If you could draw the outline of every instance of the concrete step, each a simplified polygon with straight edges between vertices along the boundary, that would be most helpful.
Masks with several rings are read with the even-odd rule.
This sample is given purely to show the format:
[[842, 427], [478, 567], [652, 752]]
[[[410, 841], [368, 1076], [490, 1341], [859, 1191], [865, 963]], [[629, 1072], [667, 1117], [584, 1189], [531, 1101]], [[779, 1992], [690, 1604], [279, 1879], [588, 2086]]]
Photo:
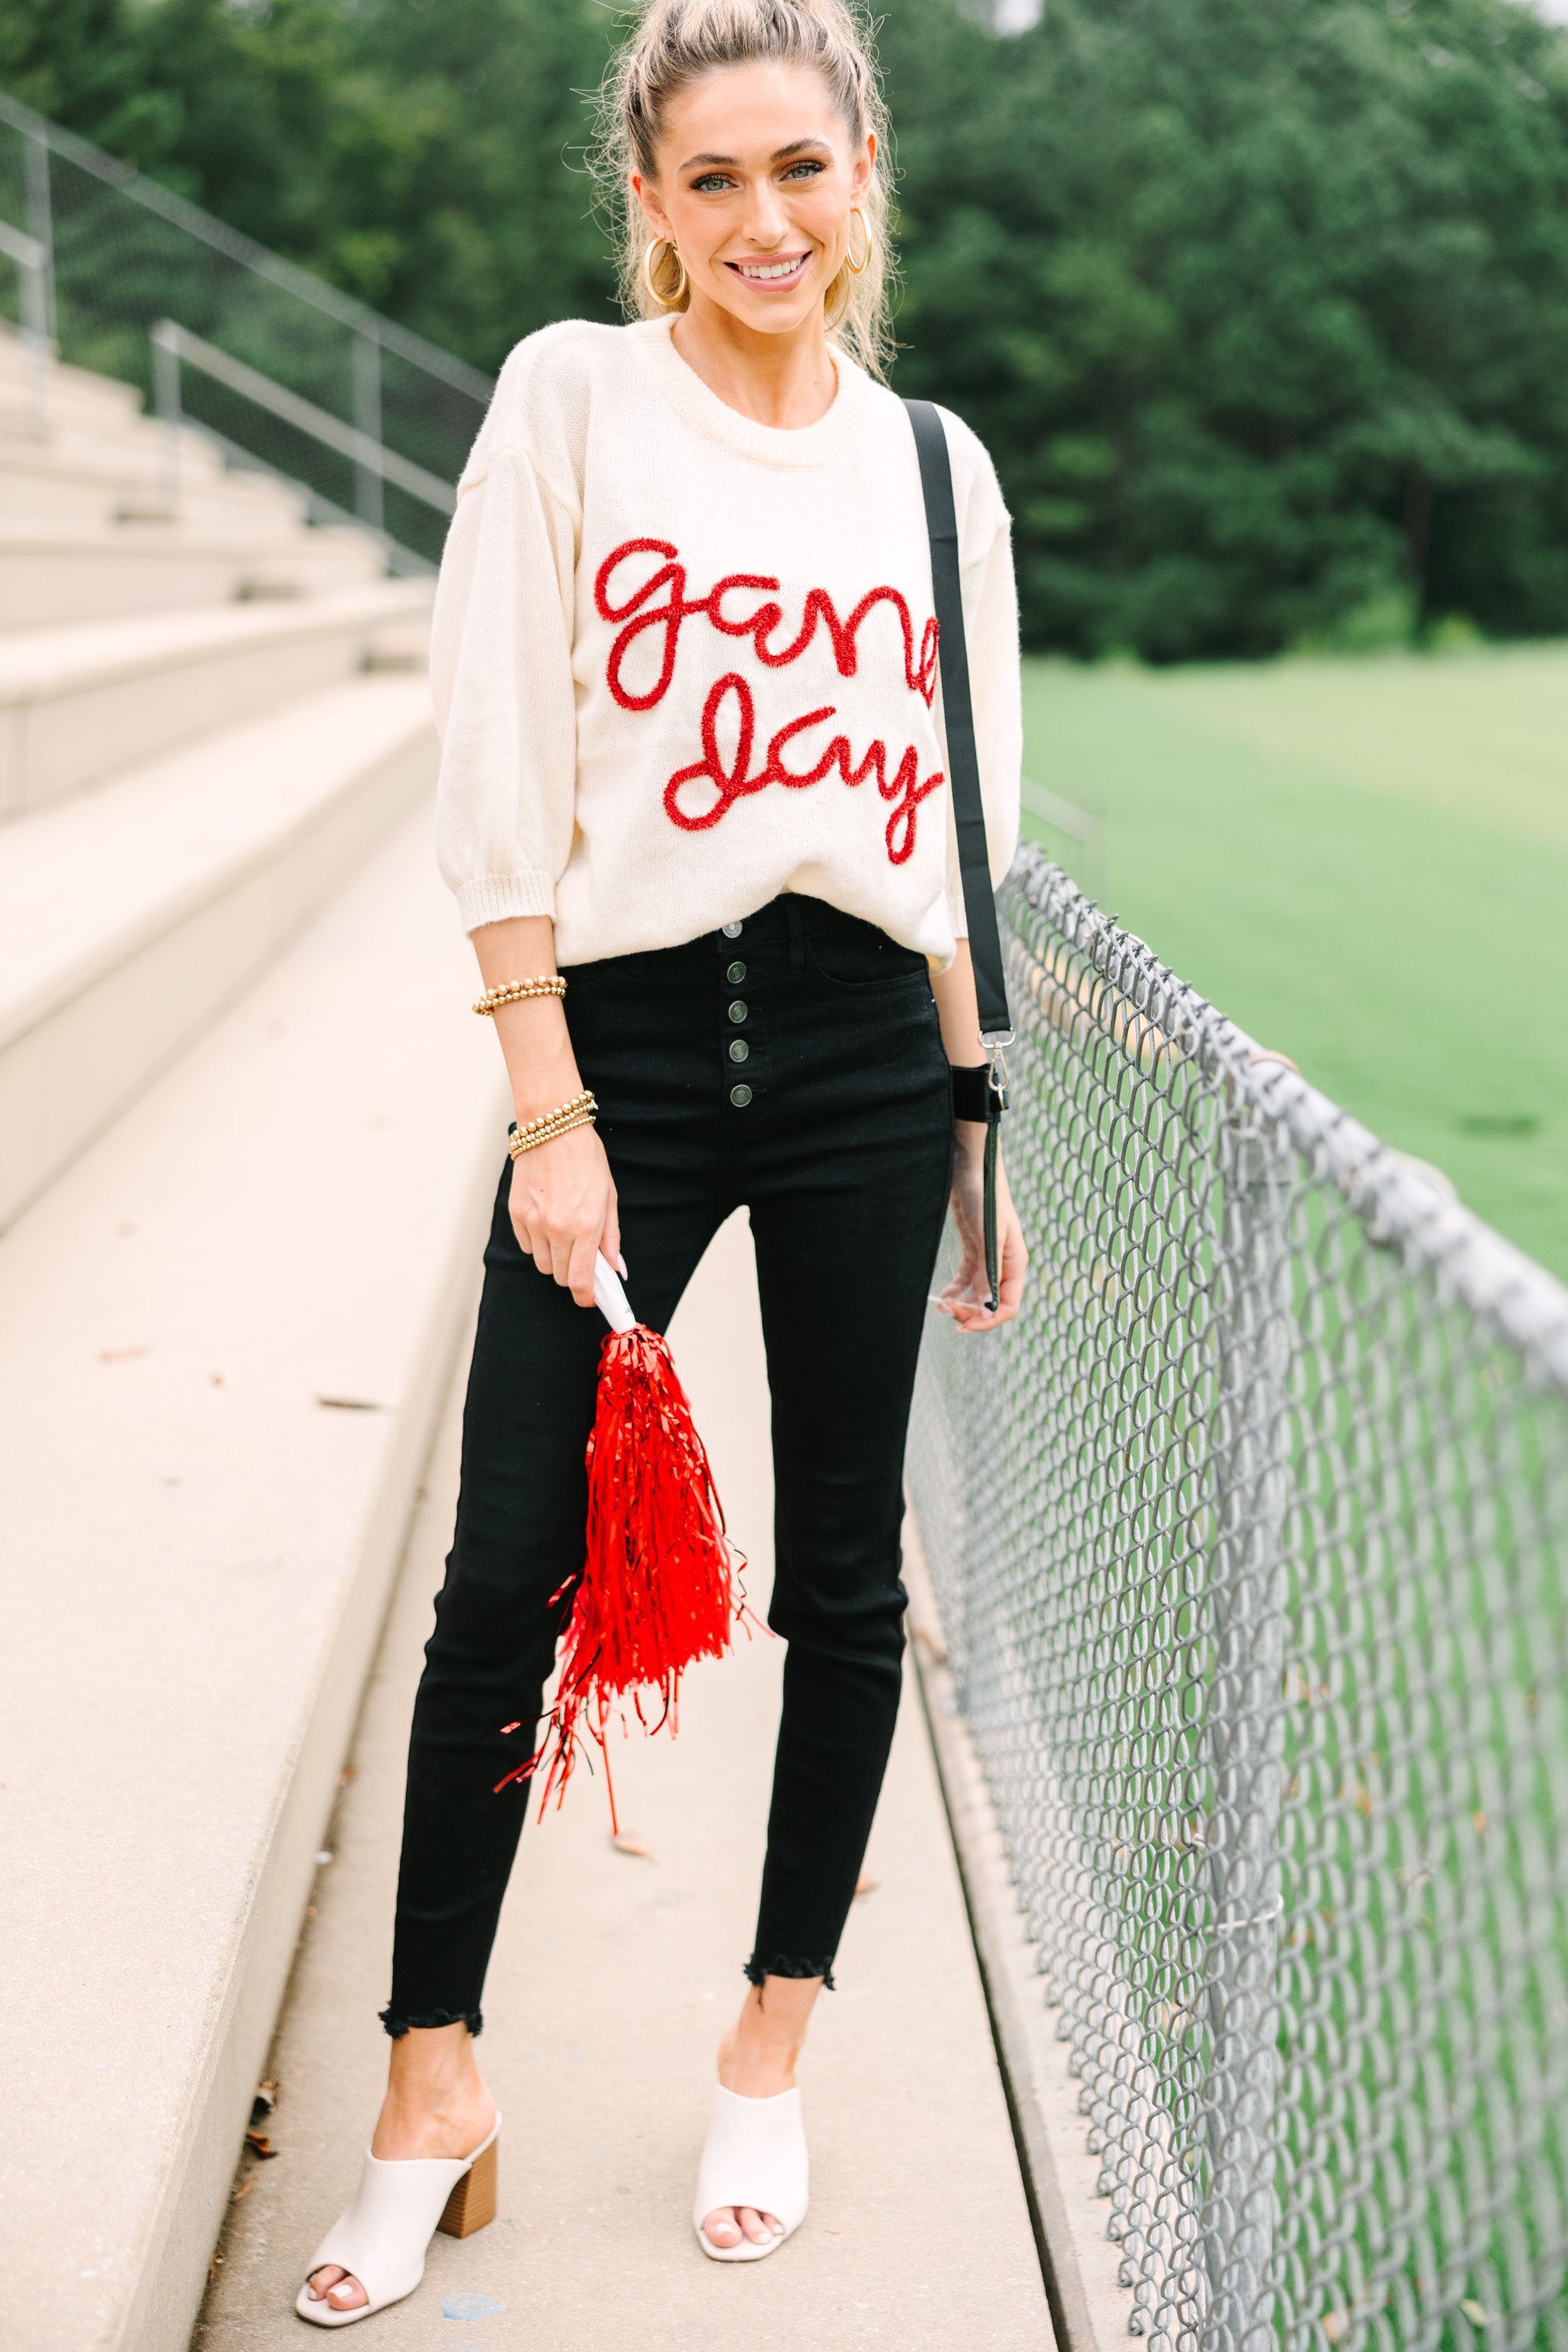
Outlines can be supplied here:
[[300, 601], [248, 604], [12, 633], [0, 639], [0, 818], [26, 813], [231, 720], [354, 672], [363, 666], [383, 629], [428, 614], [431, 590], [426, 583], [386, 581]]
[[[0, 385], [0, 446], [48, 452], [87, 471], [127, 474], [135, 480], [165, 478], [169, 457], [167, 429], [157, 420], [110, 405], [100, 414], [56, 401], [47, 412], [46, 434], [39, 438], [33, 412], [6, 404]], [[178, 475], [199, 482], [224, 478], [227, 468], [222, 451], [199, 427], [187, 425], [179, 428]]]
[[[142, 414], [141, 392], [117, 379], [56, 363], [47, 372], [45, 434], [37, 435], [32, 361], [14, 331], [0, 320], [0, 515], [14, 520], [31, 518], [110, 521], [125, 510], [162, 513], [167, 506], [168, 436], [161, 422]], [[272, 520], [290, 524], [303, 519], [303, 499], [290, 486], [260, 474], [229, 473], [222, 454], [198, 428], [186, 426], [178, 435], [179, 511], [185, 520], [247, 519], [258, 528]]]
[[300, 529], [291, 533], [202, 530], [184, 523], [152, 520], [107, 525], [77, 520], [0, 520], [0, 631], [238, 601], [316, 594], [382, 576], [384, 558], [370, 536], [347, 529]]
[[374, 850], [434, 780], [437, 749], [423, 678], [392, 675], [347, 680], [218, 733], [10, 827], [0, 864], [0, 1231], [230, 1002]]
[[[111, 433], [130, 429], [142, 416], [144, 400], [139, 389], [117, 378], [53, 360], [47, 369], [47, 415], [52, 431], [68, 421], [82, 428]], [[34, 362], [32, 351], [13, 323], [0, 321], [0, 418], [19, 420], [24, 429], [32, 423], [30, 403], [34, 379]]]
[[[169, 517], [161, 438], [155, 427], [145, 427], [147, 441], [124, 442], [59, 435], [45, 442], [0, 433], [0, 511], [9, 521], [42, 520], [100, 523]], [[183, 456], [174, 520], [198, 527], [240, 526], [257, 532], [295, 530], [306, 521], [306, 495], [289, 485], [258, 473], [226, 472], [214, 462], [193, 470]]]
[[198, 2303], [397, 1557], [463, 1320], [505, 1137], [499, 1057], [488, 1026], [468, 1015], [472, 959], [433, 870], [424, 811], [257, 987], [0, 1241], [0, 1424], [6, 1455], [0, 1564], [8, 1597], [0, 1702], [6, 2000], [0, 2007], [0, 2229], [6, 2342], [79, 2352], [181, 2352]]

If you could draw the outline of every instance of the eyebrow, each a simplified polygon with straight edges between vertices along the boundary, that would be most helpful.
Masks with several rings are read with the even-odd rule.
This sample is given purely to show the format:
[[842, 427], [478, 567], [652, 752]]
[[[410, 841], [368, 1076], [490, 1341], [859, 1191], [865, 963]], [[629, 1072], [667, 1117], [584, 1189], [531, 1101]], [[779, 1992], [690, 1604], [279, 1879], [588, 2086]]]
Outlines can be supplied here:
[[[770, 163], [777, 163], [807, 150], [831, 152], [827, 142], [811, 134], [795, 140], [774, 151], [769, 159]], [[700, 153], [686, 160], [679, 168], [681, 172], [699, 167], [718, 167], [739, 168], [738, 159], [731, 156], [715, 153]]]

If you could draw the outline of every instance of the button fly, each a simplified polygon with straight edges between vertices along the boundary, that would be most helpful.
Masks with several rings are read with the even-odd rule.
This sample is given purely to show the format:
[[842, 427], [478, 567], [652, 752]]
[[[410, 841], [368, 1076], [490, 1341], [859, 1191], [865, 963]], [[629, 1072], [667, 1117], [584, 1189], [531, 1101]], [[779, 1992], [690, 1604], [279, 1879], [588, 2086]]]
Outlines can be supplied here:
[[748, 1008], [743, 1000], [736, 999], [731, 1003], [728, 1008], [728, 1016], [731, 1022], [737, 1024], [743, 1023], [748, 1016]]
[[732, 1062], [743, 1063], [749, 1056], [749, 1045], [745, 1040], [738, 1038], [731, 1042], [729, 1048], [729, 1055]]
[[747, 968], [743, 962], [738, 961], [731, 963], [728, 968], [726, 975], [727, 981], [732, 985], [738, 985], [746, 979]]
[[731, 1088], [730, 1097], [731, 1104], [738, 1108], [744, 1108], [752, 1100], [752, 1091], [750, 1087], [744, 1084], [740, 1084]]
[[742, 935], [742, 924], [739, 921], [725, 924], [721, 928], [722, 936], [728, 939], [735, 939]]

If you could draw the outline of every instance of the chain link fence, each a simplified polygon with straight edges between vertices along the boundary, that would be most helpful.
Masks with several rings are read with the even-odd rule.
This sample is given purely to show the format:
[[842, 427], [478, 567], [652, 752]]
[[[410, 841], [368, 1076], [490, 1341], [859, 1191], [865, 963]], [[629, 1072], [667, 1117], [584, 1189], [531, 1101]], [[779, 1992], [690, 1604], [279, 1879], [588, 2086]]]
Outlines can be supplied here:
[[[167, 321], [184, 359], [174, 385], [176, 413], [215, 438], [233, 462], [259, 465], [305, 487], [321, 520], [351, 520], [383, 532], [407, 569], [434, 567], [439, 557], [450, 508], [438, 493], [457, 481], [489, 402], [492, 380], [0, 93], [0, 226], [21, 234], [46, 255], [44, 322], [62, 361], [121, 378], [142, 390], [151, 408], [172, 389], [167, 363], [159, 383], [156, 332]], [[24, 273], [0, 268], [0, 316], [27, 325]]]
[[1163, 2352], [1561, 2352], [1568, 2344], [1568, 1610], [1563, 1587], [1568, 1492], [1568, 1294], [1197, 997], [1042, 856], [1026, 848], [1001, 896], [1016, 1030], [1006, 1158], [1035, 1262], [1018, 1321], [982, 1345], [932, 1318], [910, 1439], [910, 1486], [962, 1706], [992, 1790], [1058, 2037], [1066, 2041], [1135, 2335]]

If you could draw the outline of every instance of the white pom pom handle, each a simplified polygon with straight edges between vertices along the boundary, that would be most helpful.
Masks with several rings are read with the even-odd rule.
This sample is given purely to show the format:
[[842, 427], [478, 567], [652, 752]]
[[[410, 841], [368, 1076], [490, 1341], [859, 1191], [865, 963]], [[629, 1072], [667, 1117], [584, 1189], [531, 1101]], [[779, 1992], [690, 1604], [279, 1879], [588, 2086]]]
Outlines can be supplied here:
[[624, 1333], [633, 1328], [637, 1319], [630, 1307], [619, 1276], [601, 1252], [595, 1258], [594, 1287], [595, 1303], [615, 1333]]

